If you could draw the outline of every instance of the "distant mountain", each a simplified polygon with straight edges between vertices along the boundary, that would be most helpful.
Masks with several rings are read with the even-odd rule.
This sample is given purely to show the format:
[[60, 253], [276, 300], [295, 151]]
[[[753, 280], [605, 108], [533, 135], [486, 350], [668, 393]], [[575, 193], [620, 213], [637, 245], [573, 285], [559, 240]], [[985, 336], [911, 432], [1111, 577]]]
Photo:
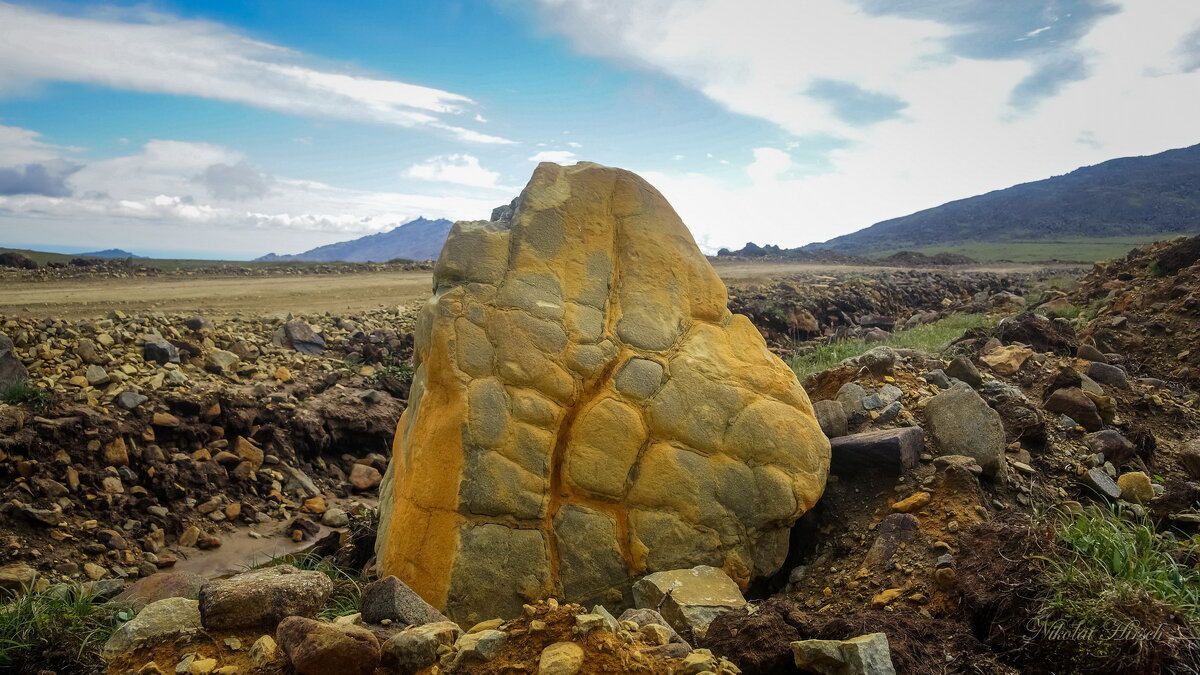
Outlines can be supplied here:
[[447, 235], [453, 223], [445, 219], [429, 220], [423, 216], [388, 231], [348, 241], [321, 246], [299, 254], [289, 255], [277, 255], [272, 253], [256, 259], [260, 261], [305, 261], [328, 262], [333, 261], [356, 262], [384, 262], [397, 258], [416, 260], [435, 259], [439, 256]]
[[127, 251], [120, 249], [108, 249], [106, 250], [77, 254], [81, 257], [107, 258], [122, 259], [128, 258], [141, 259], [145, 259], [145, 256], [139, 256]]
[[1200, 233], [1200, 144], [1147, 156], [1122, 158], [1075, 170], [1071, 173], [967, 198], [880, 223], [825, 242], [807, 245], [804, 249], [825, 249], [854, 254], [977, 243], [1081, 238], [1144, 237], [1147, 242], [1159, 234]]

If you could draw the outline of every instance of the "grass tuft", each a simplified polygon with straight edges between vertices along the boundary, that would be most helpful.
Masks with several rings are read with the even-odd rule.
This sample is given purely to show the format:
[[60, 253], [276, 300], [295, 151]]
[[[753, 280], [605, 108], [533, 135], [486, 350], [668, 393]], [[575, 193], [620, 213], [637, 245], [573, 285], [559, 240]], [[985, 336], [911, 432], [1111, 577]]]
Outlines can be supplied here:
[[48, 407], [51, 401], [51, 393], [47, 390], [26, 382], [18, 382], [11, 385], [0, 394], [0, 401], [11, 405], [26, 404], [35, 411], [41, 411]]
[[895, 333], [888, 341], [870, 343], [858, 338], [835, 341], [819, 345], [809, 353], [793, 357], [788, 363], [801, 381], [808, 375], [829, 369], [846, 359], [858, 356], [876, 346], [884, 345], [896, 348], [914, 349], [937, 354], [945, 350], [951, 342], [960, 337], [967, 330], [994, 325], [995, 320], [984, 314], [955, 314], [935, 322]]
[[319, 572], [329, 577], [334, 585], [333, 593], [318, 613], [318, 619], [328, 621], [358, 612], [363, 588], [368, 581], [361, 572], [339, 566], [329, 558], [311, 554], [303, 555], [287, 555], [276, 557], [256, 567], [262, 568], [285, 564], [289, 564], [299, 569]]
[[1059, 539], [1069, 553], [1052, 565], [1052, 574], [1060, 583], [1069, 579], [1075, 584], [1084, 583], [1098, 594], [1135, 594], [1143, 592], [1188, 616], [1195, 626], [1200, 626], [1200, 571], [1177, 563], [1173, 554], [1186, 553], [1185, 545], [1159, 536], [1150, 521], [1130, 517], [1118, 511], [1108, 514], [1090, 507], [1081, 513], [1067, 517], [1057, 530]]
[[10, 598], [0, 599], [0, 650], [0, 672], [33, 673], [51, 671], [63, 675], [98, 672], [101, 648], [119, 622], [118, 615], [122, 608], [109, 604], [96, 603], [94, 594], [63, 592], [61, 588], [53, 588], [47, 591], [22, 593]]

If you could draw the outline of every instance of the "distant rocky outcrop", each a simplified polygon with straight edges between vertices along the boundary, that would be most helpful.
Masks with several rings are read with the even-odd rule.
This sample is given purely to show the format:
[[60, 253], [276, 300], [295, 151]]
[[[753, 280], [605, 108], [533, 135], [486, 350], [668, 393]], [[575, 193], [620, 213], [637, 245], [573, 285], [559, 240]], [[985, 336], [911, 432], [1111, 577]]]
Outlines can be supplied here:
[[80, 256], [85, 257], [101, 258], [124, 259], [132, 258], [135, 259], [144, 259], [147, 257], [137, 255], [121, 249], [114, 248], [104, 250], [77, 254]]
[[295, 255], [278, 255], [270, 253], [255, 260], [261, 261], [370, 262], [385, 262], [396, 259], [419, 260], [430, 260], [438, 257], [452, 224], [448, 219], [429, 220], [423, 216], [388, 231], [319, 247]]
[[397, 575], [435, 607], [461, 623], [520, 613], [522, 604], [553, 596], [620, 607], [631, 605], [633, 581], [649, 573], [703, 564], [721, 568], [740, 584], [778, 571], [787, 553], [791, 525], [823, 494], [830, 447], [793, 372], [772, 354], [750, 321], [727, 310], [727, 291], [670, 205], [653, 187], [631, 172], [585, 163], [566, 168], [544, 162], [538, 168], [507, 220], [456, 223], [435, 269], [435, 291], [418, 322], [411, 402], [399, 425], [391, 464], [381, 489], [381, 522], [377, 548], [381, 573]]

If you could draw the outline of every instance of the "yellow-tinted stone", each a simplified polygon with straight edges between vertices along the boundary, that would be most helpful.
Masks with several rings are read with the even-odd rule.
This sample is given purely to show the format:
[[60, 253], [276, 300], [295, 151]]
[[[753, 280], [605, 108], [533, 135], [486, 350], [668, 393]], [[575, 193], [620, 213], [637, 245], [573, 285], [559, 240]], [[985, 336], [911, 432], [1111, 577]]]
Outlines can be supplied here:
[[790, 526], [821, 497], [828, 469], [829, 447], [795, 374], [772, 353], [748, 319], [728, 313], [727, 291], [672, 208], [652, 186], [628, 171], [582, 163], [570, 168], [541, 163], [507, 220], [456, 223], [434, 271], [434, 292], [416, 323], [413, 383], [408, 407], [398, 426], [391, 464], [381, 486], [381, 523], [377, 546], [380, 573], [395, 575], [461, 624], [520, 614], [523, 604], [557, 595], [573, 602], [628, 606], [632, 582], [647, 573], [705, 564], [722, 568], [740, 584], [777, 571], [786, 556]]

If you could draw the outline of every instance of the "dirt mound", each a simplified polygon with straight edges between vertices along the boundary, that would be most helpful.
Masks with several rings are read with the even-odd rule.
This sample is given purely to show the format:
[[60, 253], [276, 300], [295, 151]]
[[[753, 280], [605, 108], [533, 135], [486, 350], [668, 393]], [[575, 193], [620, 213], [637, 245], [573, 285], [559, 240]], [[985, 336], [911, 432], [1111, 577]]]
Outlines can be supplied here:
[[915, 610], [890, 611], [869, 610], [840, 614], [808, 610], [791, 598], [776, 596], [755, 606], [753, 615], [742, 609], [727, 613], [717, 618], [710, 627], [703, 645], [733, 662], [747, 675], [763, 675], [796, 671], [789, 643], [800, 640], [813, 639], [843, 640], [870, 633], [881, 632], [887, 634], [893, 663], [898, 673], [952, 672], [1005, 675], [1014, 671], [997, 661], [995, 654], [972, 634], [968, 626], [954, 618], [936, 618]]
[[1094, 317], [1080, 332], [1081, 341], [1094, 345], [1102, 352], [1113, 355], [1131, 374], [1176, 381], [1196, 386], [1200, 381], [1200, 350], [1193, 346], [1200, 333], [1200, 236], [1188, 239], [1160, 242], [1132, 251], [1124, 258], [1097, 264], [1069, 297], [1075, 305], [1086, 308]]

